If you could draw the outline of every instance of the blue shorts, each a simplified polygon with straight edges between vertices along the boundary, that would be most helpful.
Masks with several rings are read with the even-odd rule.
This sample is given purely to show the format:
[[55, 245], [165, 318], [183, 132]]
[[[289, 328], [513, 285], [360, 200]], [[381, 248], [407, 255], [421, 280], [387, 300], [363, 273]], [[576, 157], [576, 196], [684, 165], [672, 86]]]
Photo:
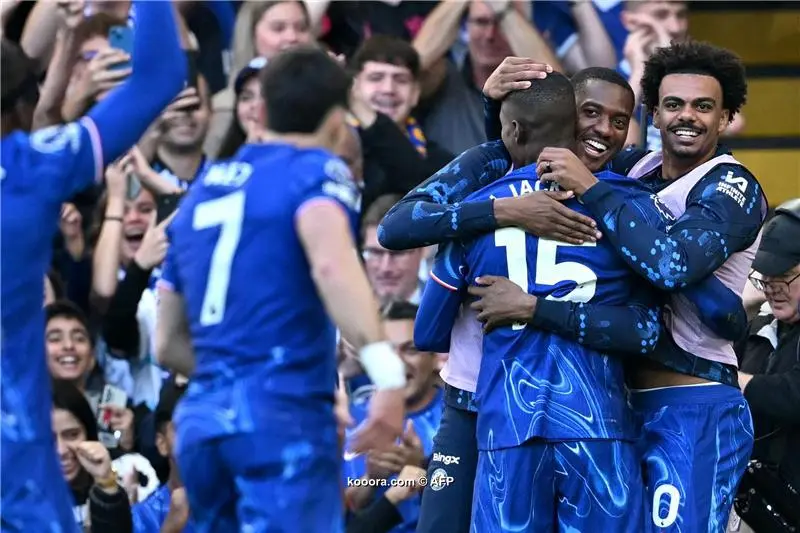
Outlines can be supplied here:
[[3, 440], [1, 445], [2, 457], [2, 483], [0, 490], [2, 495], [0, 529], [4, 533], [29, 533], [33, 532], [54, 533], [77, 533], [79, 530], [73, 510], [73, 501], [57, 458], [55, 445], [52, 441], [19, 443]]
[[685, 386], [633, 392], [632, 399], [634, 408], [641, 419], [643, 429], [644, 465], [643, 470], [647, 494], [645, 499], [648, 531], [663, 533], [725, 532], [737, 486], [745, 470], [753, 445], [753, 427], [748, 405], [739, 389], [720, 384]]
[[641, 458], [634, 443], [614, 440], [550, 442], [530, 441], [518, 447], [492, 451], [480, 451], [472, 512], [472, 529], [473, 533], [528, 532], [594, 532], [641, 533], [644, 522], [643, 511], [643, 488], [641, 478]]
[[344, 511], [340, 481], [341, 455], [335, 430], [313, 444], [306, 440], [282, 440], [273, 432], [238, 434], [192, 443], [186, 447], [182, 447], [179, 428], [176, 457], [182, 480], [186, 487], [195, 533], [227, 533], [235, 531], [282, 533], [313, 532], [322, 531], [336, 533], [342, 532]]
[[444, 531], [448, 533], [468, 533], [470, 529], [471, 509], [478, 454], [476, 435], [477, 425], [477, 414], [474, 409], [469, 410], [464, 402], [458, 403], [458, 394], [471, 396], [471, 393], [447, 386], [445, 390], [445, 404], [439, 428], [434, 438], [432, 454], [427, 475], [429, 480], [438, 475], [453, 479], [451, 483], [433, 485], [429, 483], [423, 492], [416, 533], [436, 533]]

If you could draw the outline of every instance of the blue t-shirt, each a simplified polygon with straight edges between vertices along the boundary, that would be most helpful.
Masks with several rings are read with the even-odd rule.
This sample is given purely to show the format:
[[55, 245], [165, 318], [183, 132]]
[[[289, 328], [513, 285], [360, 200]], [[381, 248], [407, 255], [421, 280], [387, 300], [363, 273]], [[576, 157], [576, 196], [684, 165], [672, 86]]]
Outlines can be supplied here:
[[183, 434], [184, 443], [227, 435], [268, 430], [277, 436], [282, 432], [309, 439], [335, 427], [332, 413], [335, 378], [335, 329], [321, 301], [294, 223], [298, 215], [311, 202], [332, 202], [343, 208], [354, 225], [359, 197], [346, 165], [339, 159], [322, 149], [302, 149], [286, 144], [245, 145], [231, 161], [216, 164], [189, 190], [168, 230], [170, 245], [162, 275], [161, 286], [180, 292], [184, 297], [197, 367], [175, 416], [178, 426], [191, 427], [190, 436]]
[[[155, 533], [159, 532], [169, 512], [171, 498], [171, 494], [168, 485], [164, 484], [159, 487], [146, 499], [142, 502], [133, 505], [131, 509], [133, 522], [133, 529], [134, 533]], [[194, 527], [189, 521], [181, 532], [184, 533], [194, 533]]]
[[62, 203], [89, 186], [102, 175], [102, 158], [100, 141], [93, 120], [85, 118], [78, 122], [46, 128], [29, 135], [19, 131], [6, 135], [0, 144], [0, 183], [2, 188], [1, 227], [2, 270], [0, 277], [2, 308], [2, 397], [2, 442], [26, 442], [51, 438], [51, 404], [49, 380], [44, 351], [44, 315], [43, 311], [44, 277], [49, 268], [52, 252], [51, 241], [58, 227]]

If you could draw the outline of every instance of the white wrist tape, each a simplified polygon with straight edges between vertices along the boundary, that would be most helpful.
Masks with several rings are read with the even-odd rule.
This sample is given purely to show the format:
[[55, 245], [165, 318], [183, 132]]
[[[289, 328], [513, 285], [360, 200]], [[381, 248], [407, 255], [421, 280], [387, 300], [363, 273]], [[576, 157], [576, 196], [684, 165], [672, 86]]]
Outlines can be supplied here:
[[378, 390], [403, 388], [406, 384], [406, 370], [404, 364], [390, 343], [385, 341], [370, 344], [363, 347], [359, 353], [359, 359], [365, 371]]

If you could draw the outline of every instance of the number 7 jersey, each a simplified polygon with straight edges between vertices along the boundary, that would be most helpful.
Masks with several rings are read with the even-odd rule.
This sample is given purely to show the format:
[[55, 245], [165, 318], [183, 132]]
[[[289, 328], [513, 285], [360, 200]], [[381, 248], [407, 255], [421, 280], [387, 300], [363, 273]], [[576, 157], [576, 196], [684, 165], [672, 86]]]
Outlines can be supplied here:
[[[483, 337], [483, 353], [476, 393], [479, 408], [478, 441], [480, 450], [493, 450], [517, 446], [533, 438], [555, 441], [603, 439], [633, 439], [635, 431], [627, 403], [622, 359], [584, 346], [577, 340], [566, 339], [553, 333], [520, 324], [496, 329]], [[651, 291], [629, 269], [613, 248], [600, 241], [579, 246], [538, 238], [517, 228], [504, 228], [453, 247], [447, 258], [437, 264], [431, 278], [454, 290], [462, 290], [478, 276], [492, 275], [507, 277], [527, 292], [541, 298], [612, 305], [627, 305], [635, 291]], [[525, 167], [514, 172], [470, 196], [473, 201], [522, 195], [545, 188], [537, 179], [533, 167]], [[608, 172], [597, 174], [598, 179], [619, 183], [633, 202], [655, 222], [659, 216], [651, 194], [631, 180]], [[642, 342], [652, 342], [652, 324], [641, 324]], [[586, 212], [577, 201], [571, 200], [565, 205], [579, 212]], [[608, 336], [619, 334], [610, 327]]]
[[267, 427], [314, 431], [333, 423], [332, 404], [335, 381], [335, 329], [316, 290], [309, 264], [294, 225], [297, 216], [308, 204], [332, 201], [344, 209], [354, 224], [359, 197], [345, 163], [324, 150], [301, 149], [285, 144], [245, 145], [231, 161], [213, 164], [191, 187], [167, 231], [170, 243], [160, 287], [181, 293], [185, 303], [197, 365], [180, 416], [197, 419], [195, 437], [206, 438]]

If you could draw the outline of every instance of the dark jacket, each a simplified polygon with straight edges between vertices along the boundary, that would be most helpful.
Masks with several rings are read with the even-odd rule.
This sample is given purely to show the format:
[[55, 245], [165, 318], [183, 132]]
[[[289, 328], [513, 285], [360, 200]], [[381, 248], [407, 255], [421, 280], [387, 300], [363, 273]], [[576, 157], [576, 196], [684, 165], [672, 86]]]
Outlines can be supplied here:
[[800, 323], [790, 324], [780, 323], [770, 314], [757, 317], [750, 322], [747, 336], [735, 346], [741, 372], [755, 375], [747, 386], [744, 393], [750, 407], [754, 423], [755, 441], [752, 458], [768, 463], [777, 464], [784, 479], [795, 486], [800, 486], [800, 456], [797, 452], [800, 448]]

